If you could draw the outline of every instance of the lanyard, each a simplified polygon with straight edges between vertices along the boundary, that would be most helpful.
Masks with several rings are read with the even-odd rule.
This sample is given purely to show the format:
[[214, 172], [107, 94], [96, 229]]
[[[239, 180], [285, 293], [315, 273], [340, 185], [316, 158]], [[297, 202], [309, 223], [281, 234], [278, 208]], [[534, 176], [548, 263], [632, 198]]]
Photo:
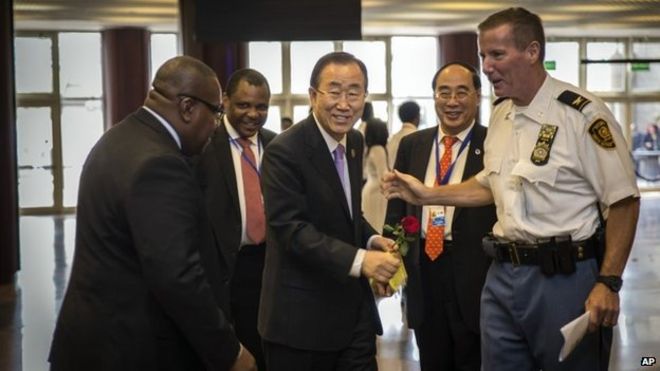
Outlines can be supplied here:
[[[238, 143], [237, 139], [233, 138], [230, 137], [229, 139], [232, 144], [241, 152], [241, 156], [242, 160], [246, 161], [255, 171], [256, 172], [258, 177], [260, 177], [260, 165], [258, 166], [250, 160], [244, 152], [242, 146]], [[259, 137], [257, 137], [257, 155], [260, 159], [261, 155], [262, 145], [261, 141]], [[255, 161], [256, 159], [258, 157], [255, 157]]]
[[447, 184], [450, 177], [453, 171], [454, 166], [463, 151], [467, 146], [470, 143], [474, 128], [474, 126], [465, 138], [460, 147], [455, 159], [451, 164], [448, 169], [443, 178], [440, 181], [438, 178], [441, 172], [440, 169], [439, 143], [439, 136], [437, 131], [435, 137], [436, 147], [435, 153], [436, 155], [436, 181], [439, 185], [443, 185]]

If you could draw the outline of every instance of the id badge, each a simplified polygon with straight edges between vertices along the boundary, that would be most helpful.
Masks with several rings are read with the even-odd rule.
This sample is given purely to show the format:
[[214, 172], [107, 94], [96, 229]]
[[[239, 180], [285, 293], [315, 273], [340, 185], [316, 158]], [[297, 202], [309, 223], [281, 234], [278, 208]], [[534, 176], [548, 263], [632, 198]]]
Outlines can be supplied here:
[[432, 226], [437, 227], [441, 226], [444, 227], [445, 225], [445, 208], [443, 207], [432, 207], [429, 211], [430, 218]]

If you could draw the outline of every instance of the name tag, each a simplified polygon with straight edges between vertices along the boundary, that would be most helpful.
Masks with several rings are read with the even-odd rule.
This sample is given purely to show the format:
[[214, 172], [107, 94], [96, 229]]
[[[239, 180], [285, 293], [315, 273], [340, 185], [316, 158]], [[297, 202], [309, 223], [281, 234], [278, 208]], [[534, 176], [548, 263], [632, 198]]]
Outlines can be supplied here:
[[433, 226], [445, 226], [446, 223], [445, 218], [445, 208], [443, 207], [436, 207], [438, 206], [430, 208], [429, 213], [432, 227]]

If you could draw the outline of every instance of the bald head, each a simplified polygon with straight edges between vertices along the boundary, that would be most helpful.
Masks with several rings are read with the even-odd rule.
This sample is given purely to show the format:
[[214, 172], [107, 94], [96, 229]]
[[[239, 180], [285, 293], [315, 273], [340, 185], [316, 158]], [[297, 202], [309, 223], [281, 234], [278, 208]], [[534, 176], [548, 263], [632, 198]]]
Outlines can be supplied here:
[[195, 92], [202, 88], [211, 81], [217, 80], [216, 74], [212, 69], [202, 62], [194, 58], [186, 56], [177, 56], [166, 61], [157, 71], [152, 86], [160, 93], [169, 97], [184, 92]]
[[215, 72], [204, 63], [194, 58], [186, 56], [179, 56], [168, 60], [159, 68], [152, 83], [153, 88], [149, 93], [144, 104], [155, 111], [169, 122], [180, 137], [183, 151], [189, 154], [195, 154], [200, 152], [211, 133], [221, 105], [221, 89]]

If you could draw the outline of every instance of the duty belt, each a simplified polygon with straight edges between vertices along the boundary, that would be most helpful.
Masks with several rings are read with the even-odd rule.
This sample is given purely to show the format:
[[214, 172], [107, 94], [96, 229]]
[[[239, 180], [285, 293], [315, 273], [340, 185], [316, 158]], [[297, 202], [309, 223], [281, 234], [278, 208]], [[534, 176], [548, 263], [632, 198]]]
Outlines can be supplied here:
[[[581, 261], [597, 257], [596, 255], [598, 240], [593, 236], [587, 240], [577, 241], [571, 241], [570, 237], [562, 238], [556, 237], [534, 243], [526, 243], [498, 241], [491, 236], [484, 238], [484, 247], [488, 255], [500, 262], [511, 263], [515, 265], [537, 265], [541, 266], [546, 263], [548, 258], [554, 260], [564, 258], [569, 258], [574, 261]], [[491, 243], [494, 248], [489, 250], [486, 245]]]

